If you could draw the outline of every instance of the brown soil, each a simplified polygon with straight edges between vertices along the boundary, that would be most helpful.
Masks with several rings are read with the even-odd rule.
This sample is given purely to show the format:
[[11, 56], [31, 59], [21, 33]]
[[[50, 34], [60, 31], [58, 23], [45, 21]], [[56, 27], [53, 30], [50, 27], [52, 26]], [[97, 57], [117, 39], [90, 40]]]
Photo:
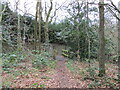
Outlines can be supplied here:
[[54, 78], [57, 83], [56, 87], [59, 88], [82, 88], [86, 86], [85, 83], [85, 82], [75, 79], [72, 74], [68, 69], [65, 64], [65, 60], [66, 61], [64, 57], [60, 56], [57, 56], [57, 60], [60, 60], [57, 62], [56, 73], [54, 77]]
[[[28, 73], [24, 75], [19, 75], [15, 77], [13, 77], [13, 74], [15, 73], [7, 73], [3, 72], [2, 77], [3, 77], [3, 81], [8, 81], [12, 83], [10, 87], [15, 88], [37, 88], [37, 86], [32, 84], [38, 83], [37, 84], [38, 86], [41, 85], [46, 85], [43, 87], [48, 88], [88, 88], [88, 86], [91, 82], [91, 80], [82, 80], [84, 76], [83, 76], [80, 74], [73, 73], [69, 70], [65, 64], [66, 60], [63, 56], [56, 56], [56, 60], [58, 60], [57, 63], [57, 65], [55, 69], [46, 68], [42, 70], [34, 70], [32, 67], [32, 65], [30, 61], [22, 62], [17, 68], [16, 67], [14, 72], [17, 71], [19, 71], [21, 73], [27, 71]], [[84, 63], [76, 62], [75, 63], [76, 66], [79, 66], [80, 69], [83, 70], [83, 68], [87, 67], [88, 65]], [[110, 65], [107, 66], [111, 67]], [[23, 68], [25, 67], [26, 65], [26, 68]], [[24, 67], [22, 67], [23, 65]], [[109, 72], [109, 69], [108, 70]]]
[[[81, 88], [86, 86], [85, 82], [84, 82], [79, 79], [74, 79], [73, 75], [72, 74], [67, 67], [66, 68], [65, 61], [66, 61], [64, 57], [60, 56], [57, 57], [56, 57], [58, 61], [57, 62], [57, 67], [54, 69], [49, 69], [49, 67], [46, 71], [45, 69], [45, 72], [41, 72], [41, 70], [35, 70], [35, 72], [32, 68], [32, 66], [31, 62], [28, 61], [20, 63], [21, 66], [17, 67], [14, 72], [17, 71], [21, 72], [21, 74], [24, 70], [28, 70], [28, 73], [25, 75], [18, 75], [17, 77], [11, 78], [13, 74], [14, 73], [8, 74], [10, 73], [4, 73], [3, 71], [2, 77], [3, 75], [3, 80], [5, 80], [10, 82], [13, 84], [9, 87], [16, 88], [30, 88], [37, 87], [32, 84], [38, 83], [38, 85], [45, 85], [45, 88]], [[22, 68], [22, 66], [26, 66], [28, 68], [26, 69]], [[43, 77], [49, 77], [49, 79], [41, 78]]]

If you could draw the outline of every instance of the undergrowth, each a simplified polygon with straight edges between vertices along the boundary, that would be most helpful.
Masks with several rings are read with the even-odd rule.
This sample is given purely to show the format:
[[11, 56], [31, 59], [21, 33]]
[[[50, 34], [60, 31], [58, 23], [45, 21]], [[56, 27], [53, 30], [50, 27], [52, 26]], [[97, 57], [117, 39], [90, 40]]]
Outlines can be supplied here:
[[[17, 77], [22, 76], [24, 76], [33, 74], [37, 75], [35, 74], [39, 75], [38, 74], [43, 72], [40, 72], [40, 69], [54, 69], [56, 66], [57, 61], [52, 59], [52, 56], [47, 52], [43, 52], [40, 54], [24, 53], [20, 53], [16, 51], [11, 53], [6, 54], [2, 54], [1, 57], [2, 57], [2, 61], [3, 73], [4, 71], [5, 75], [8, 75], [8, 77], [4, 77], [3, 81], [3, 85], [1, 85], [5, 88], [9, 87], [14, 86], [15, 82], [13, 81], [17, 79]], [[46, 86], [42, 84], [37, 85], [39, 84], [34, 84], [33, 86], [40, 88], [42, 88]], [[31, 69], [28, 64], [31, 64], [32, 65]], [[46, 77], [45, 77], [41, 77], [43, 78], [50, 79]], [[30, 55], [33, 58], [29, 58]], [[28, 61], [25, 61], [26, 60]]]
[[3, 54], [1, 55], [2, 61], [2, 67], [4, 71], [8, 71], [9, 72], [11, 70], [13, 70], [13, 67], [16, 67], [18, 63], [19, 63], [26, 58], [26, 54], [24, 54], [21, 52], [13, 51], [15, 52], [6, 53], [8, 54]]
[[44, 53], [34, 55], [34, 59], [32, 61], [33, 67], [40, 69], [42, 69], [46, 67], [49, 67], [54, 69], [56, 66], [56, 60], [53, 60], [51, 55], [47, 52], [42, 52]]
[[67, 68], [72, 72], [75, 72], [77, 67], [74, 66], [74, 61], [72, 60], [68, 60], [66, 64]]
[[78, 66], [74, 64], [76, 63], [72, 60], [68, 60], [66, 64], [66, 65], [70, 71], [74, 73], [75, 74], [81, 75], [83, 77], [81, 79], [84, 81], [90, 80], [92, 82], [88, 84], [88, 88], [105, 88], [118, 89], [119, 87], [118, 79], [117, 79], [114, 77], [110, 77], [107, 75], [103, 76], [105, 77], [100, 77], [98, 76], [99, 72], [98, 74], [99, 68], [94, 65], [89, 66], [91, 67], [82, 68], [76, 67]]

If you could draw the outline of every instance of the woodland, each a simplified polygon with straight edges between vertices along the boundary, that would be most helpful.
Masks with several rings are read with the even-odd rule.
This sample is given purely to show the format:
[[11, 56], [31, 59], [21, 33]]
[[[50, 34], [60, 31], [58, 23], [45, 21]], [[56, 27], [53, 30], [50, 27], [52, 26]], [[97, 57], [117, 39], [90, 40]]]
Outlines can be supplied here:
[[[95, 89], [103, 88], [113, 90], [120, 90], [120, 0], [62, 0], [62, 3], [56, 0], [33, 0], [35, 9], [34, 8], [35, 13], [29, 13], [28, 10], [33, 10], [31, 6], [29, 9], [29, 5], [33, 5], [30, 1], [26, 0], [14, 0], [14, 8], [12, 8], [11, 0], [6, 1], [2, 0], [4, 1], [0, 1], [0, 43], [1, 41], [0, 49], [1, 47], [0, 56], [1, 58], [0, 63], [1, 67], [0, 68], [1, 80], [2, 78], [1, 84], [1, 88], [18, 88], [79, 88], [85, 89], [88, 88], [97, 88]], [[23, 10], [20, 5], [21, 1], [24, 1]], [[118, 3], [116, 5], [115, 1]]]

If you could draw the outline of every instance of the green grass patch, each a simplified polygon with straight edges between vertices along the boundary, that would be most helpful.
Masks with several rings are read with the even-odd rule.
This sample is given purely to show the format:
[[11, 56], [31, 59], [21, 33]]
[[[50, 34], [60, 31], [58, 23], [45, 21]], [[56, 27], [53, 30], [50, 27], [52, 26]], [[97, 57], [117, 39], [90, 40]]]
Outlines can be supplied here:
[[46, 76], [42, 76], [41, 79], [43, 79], [48, 80], [52, 78], [47, 76]]
[[76, 74], [78, 74], [84, 76], [86, 72], [87, 71], [82, 68], [80, 68], [76, 65], [74, 64], [76, 63], [72, 60], [68, 60], [66, 64], [67, 68], [72, 72]]
[[33, 83], [32, 86], [36, 88], [45, 88], [46, 85], [45, 84]]
[[76, 72], [77, 68], [74, 64], [74, 61], [72, 60], [68, 60], [66, 64], [67, 68], [72, 72]]
[[55, 60], [50, 60], [48, 66], [49, 67], [53, 69], [55, 69], [56, 65], [57, 65], [57, 61]]

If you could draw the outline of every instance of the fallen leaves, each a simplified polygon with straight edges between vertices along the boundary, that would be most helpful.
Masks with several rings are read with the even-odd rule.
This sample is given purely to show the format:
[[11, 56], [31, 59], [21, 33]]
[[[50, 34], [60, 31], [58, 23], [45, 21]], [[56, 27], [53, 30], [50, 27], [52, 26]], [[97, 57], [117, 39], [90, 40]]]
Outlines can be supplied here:
[[[40, 70], [33, 68], [19, 69], [21, 68], [15, 68], [15, 72], [17, 73], [11, 72], [13, 73], [4, 73], [3, 71], [2, 77], [3, 75], [3, 80], [6, 80], [6, 83], [8, 80], [13, 83], [12, 84], [10, 87], [15, 88], [89, 88], [89, 85], [92, 84], [92, 83], [96, 85], [95, 87], [93, 84], [93, 87], [102, 88], [110, 87], [110, 85], [113, 86], [118, 85], [115, 79], [117, 79], [117, 75], [114, 73], [117, 73], [116, 70], [117, 69], [112, 67], [116, 65], [108, 65], [106, 78], [107, 80], [107, 77], [113, 77], [113, 79], [110, 79], [109, 82], [104, 82], [106, 81], [108, 81], [103, 78], [97, 77], [93, 80], [92, 81], [90, 77], [85, 80], [83, 80], [84, 75], [87, 74], [88, 76], [88, 73], [84, 70], [88, 65], [86, 63], [82, 62], [75, 62], [75, 64], [74, 65], [78, 67], [78, 69], [74, 69], [78, 73], [74, 73], [69, 70], [66, 66], [65, 63], [67, 63], [63, 60], [61, 60], [57, 62], [57, 67], [54, 69], [49, 68], [45, 68]], [[94, 80], [98, 81], [98, 87], [97, 84], [93, 83]], [[31, 67], [30, 63], [26, 62], [25, 63], [30, 65], [27, 65]], [[17, 76], [15, 77], [14, 77], [10, 79], [11, 76]], [[96, 63], [96, 66], [98, 66], [98, 63]], [[60, 57], [61, 59], [65, 57]], [[95, 72], [98, 73], [98, 71]], [[79, 73], [80, 72], [82, 73]]]

